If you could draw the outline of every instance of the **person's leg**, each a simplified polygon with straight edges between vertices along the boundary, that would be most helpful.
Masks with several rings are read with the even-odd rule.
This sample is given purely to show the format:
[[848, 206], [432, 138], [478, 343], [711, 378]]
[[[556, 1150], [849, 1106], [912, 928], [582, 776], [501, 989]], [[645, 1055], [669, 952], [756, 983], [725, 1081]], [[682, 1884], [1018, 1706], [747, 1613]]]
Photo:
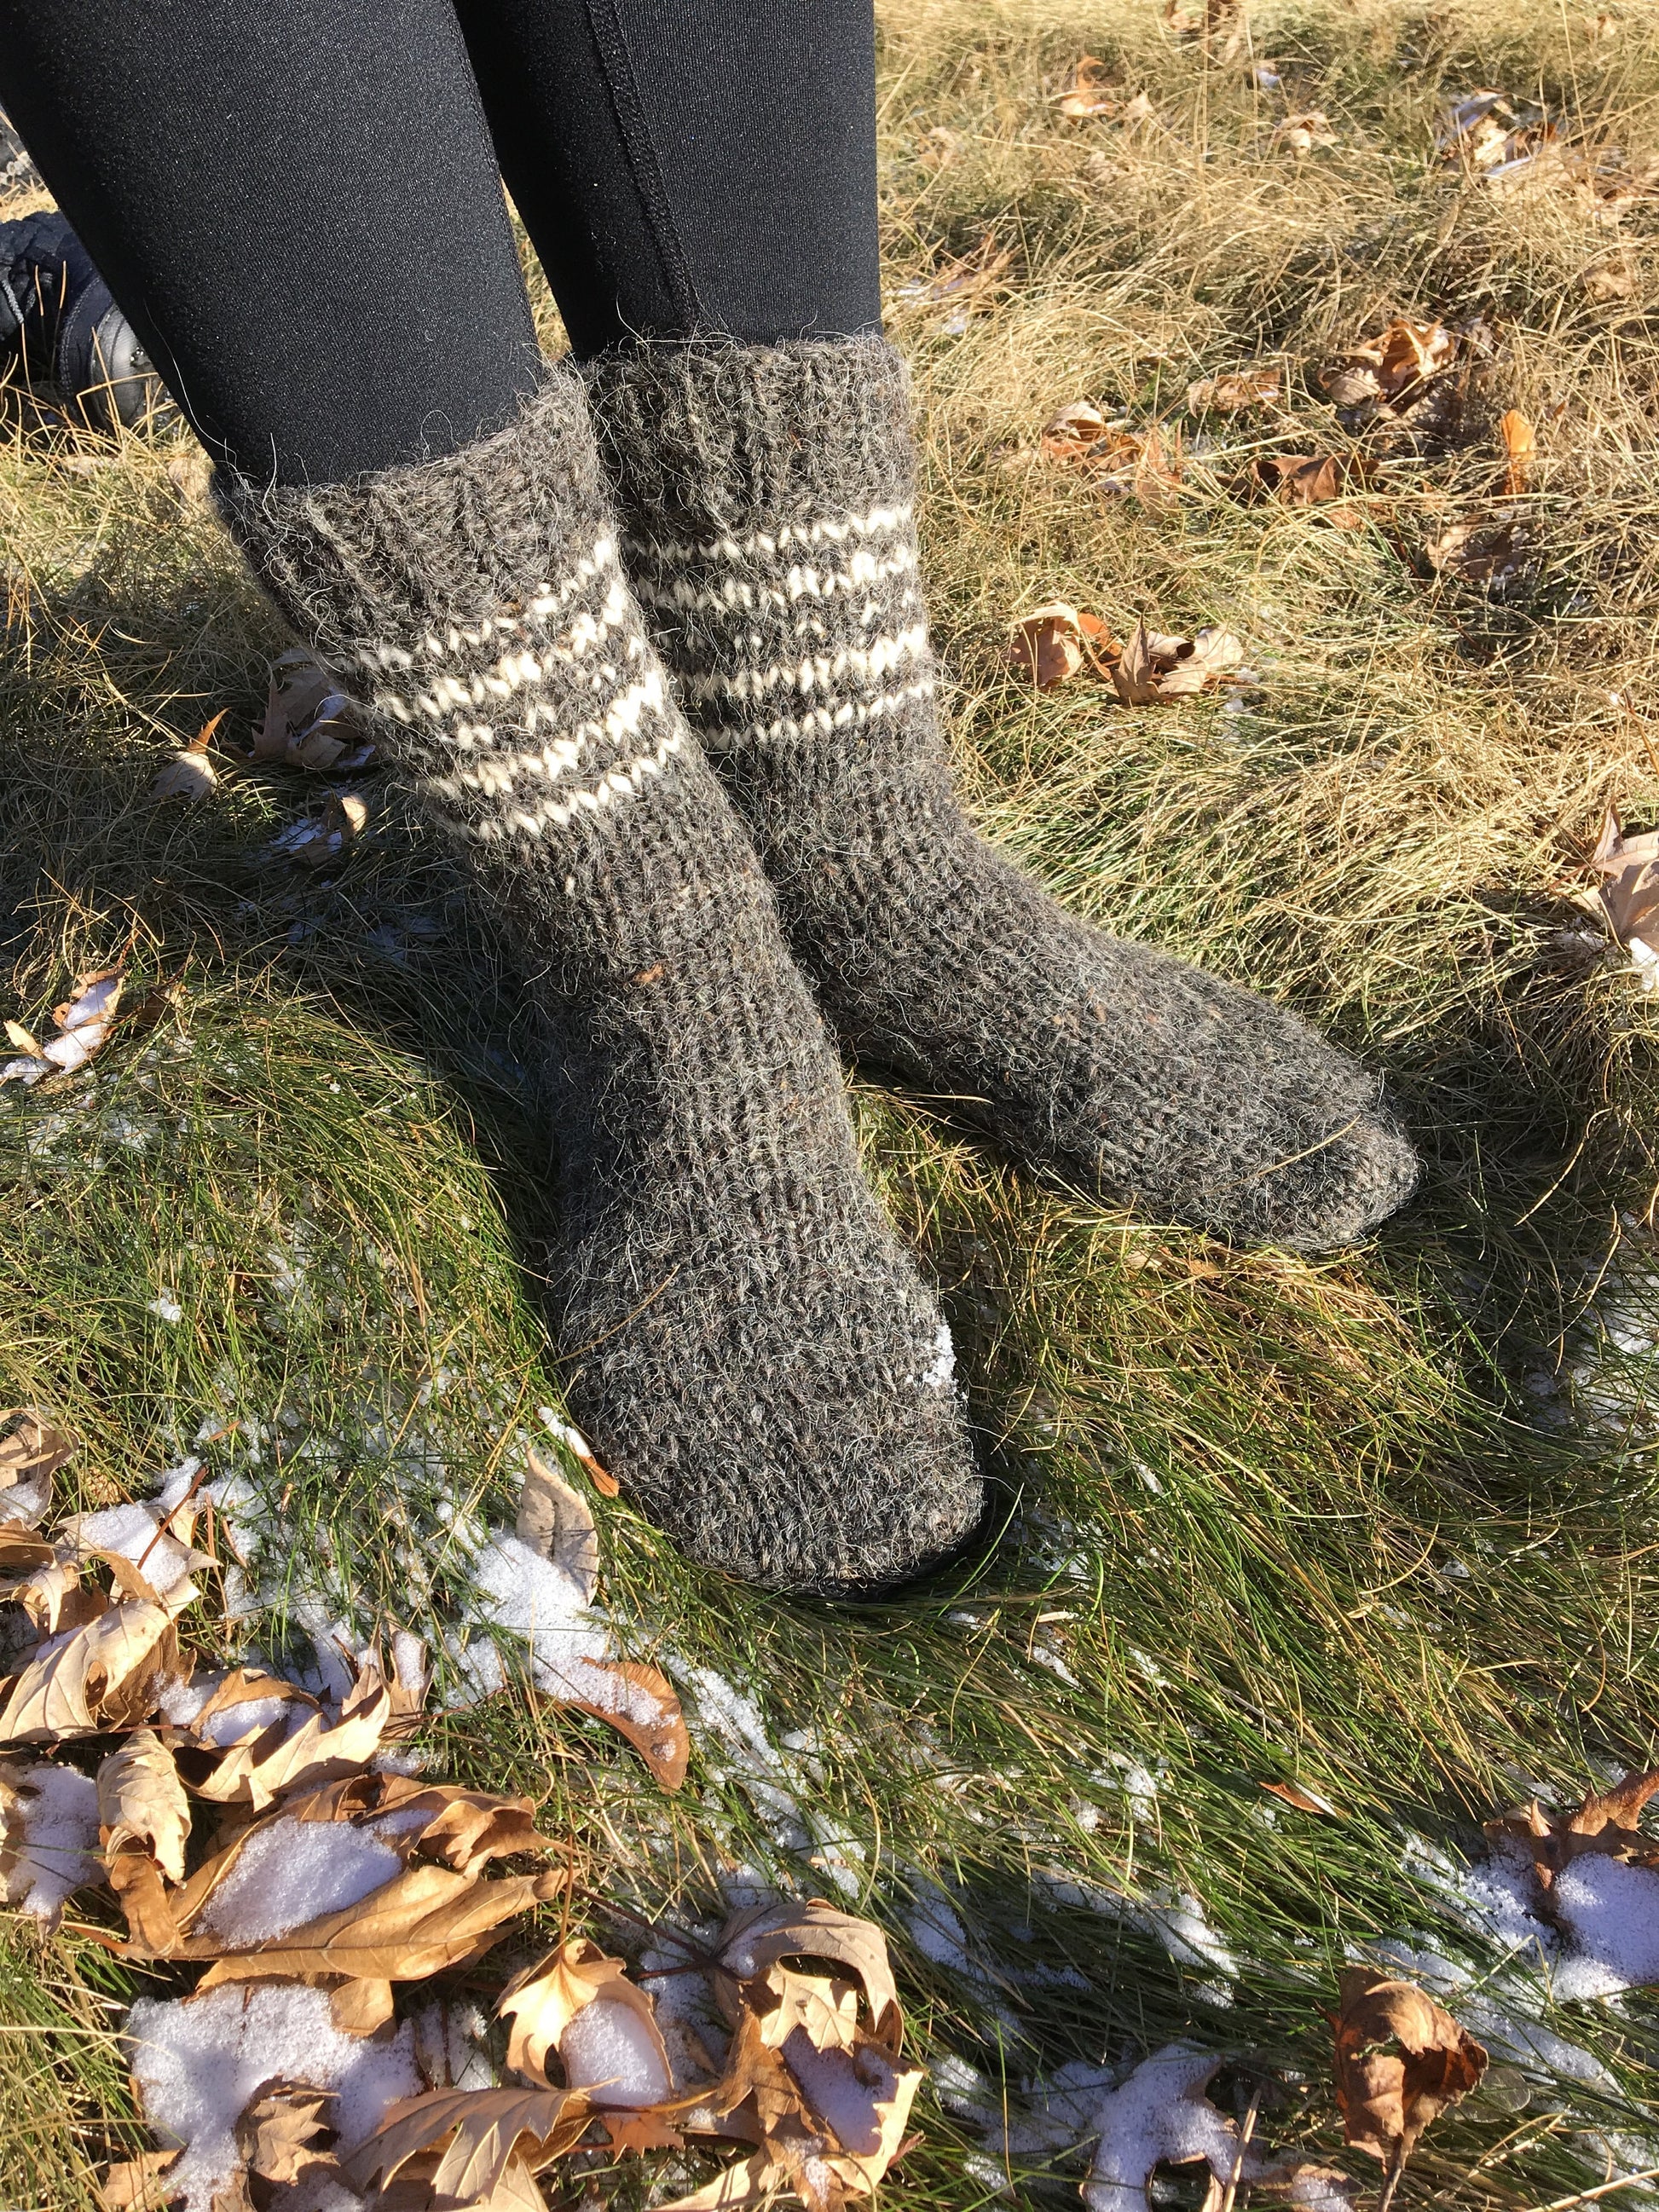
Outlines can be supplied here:
[[[754, 832], [797, 952], [846, 1047], [961, 1103], [1013, 1148], [1160, 1213], [1225, 1232], [1316, 1249], [1358, 1236], [1408, 1194], [1416, 1164], [1371, 1076], [1273, 1003], [1079, 922], [975, 835], [960, 806], [938, 720], [915, 527], [914, 466], [903, 365], [879, 333], [872, 44], [867, 0], [461, 0], [505, 169], [555, 280], [571, 291], [602, 446], [624, 511], [624, 561], [696, 728]], [[561, 191], [595, 201], [577, 269], [537, 203], [550, 144], [563, 147]], [[568, 169], [585, 130], [629, 150], [588, 177]]]
[[62, 209], [204, 444], [251, 476], [319, 483], [454, 447], [510, 420], [541, 379], [540, 355], [476, 89], [448, 0], [384, 0], [371, 9], [307, 0], [192, 0], [136, 8], [126, 0], [0, 0], [0, 99]]
[[750, 340], [872, 332], [880, 327], [879, 252], [875, 226], [874, 27], [868, 0], [455, 0], [507, 185], [550, 281], [579, 359], [623, 340], [720, 334]]
[[[523, 362], [528, 323], [501, 198], [447, 0], [349, 9], [313, 0], [179, 0], [161, 27], [121, 0], [53, 0], [51, 37], [37, 33], [33, 0], [0, 0], [0, 94], [98, 253], [117, 249], [116, 295], [186, 381], [198, 416], [234, 457], [216, 477], [219, 506], [279, 606], [376, 712], [383, 748], [457, 844], [560, 1034], [560, 1269], [571, 1408], [614, 1472], [696, 1557], [779, 1587], [835, 1591], [890, 1583], [933, 1560], [969, 1531], [981, 1500], [939, 1312], [864, 1183], [837, 1061], [783, 939], [756, 854], [680, 717], [624, 579], [580, 378]], [[371, 120], [389, 175], [417, 148], [402, 198], [367, 177], [357, 137]], [[188, 235], [197, 276], [186, 301], [162, 261]], [[275, 108], [301, 137], [295, 166], [259, 121]], [[247, 206], [249, 146], [281, 214]], [[80, 40], [100, 46], [103, 103], [88, 93]], [[477, 269], [501, 329], [476, 330]], [[269, 365], [299, 361], [312, 380], [297, 391]], [[120, 207], [110, 145], [130, 156]], [[429, 384], [409, 362], [438, 341]], [[283, 107], [296, 79], [307, 88], [303, 116]], [[471, 211], [453, 229], [448, 194]]]

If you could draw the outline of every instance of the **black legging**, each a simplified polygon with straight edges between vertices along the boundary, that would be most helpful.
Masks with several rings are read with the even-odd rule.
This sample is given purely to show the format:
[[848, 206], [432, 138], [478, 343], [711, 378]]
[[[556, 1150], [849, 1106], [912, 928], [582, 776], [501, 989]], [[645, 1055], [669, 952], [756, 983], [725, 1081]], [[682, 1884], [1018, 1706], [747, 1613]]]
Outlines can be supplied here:
[[287, 483], [325, 481], [458, 446], [507, 420], [537, 377], [537, 342], [500, 189], [505, 175], [581, 356], [626, 338], [723, 334], [754, 340], [869, 331], [880, 323], [874, 182], [873, 34], [870, 0], [0, 0], [0, 97], [63, 208], [204, 441], [249, 473]]

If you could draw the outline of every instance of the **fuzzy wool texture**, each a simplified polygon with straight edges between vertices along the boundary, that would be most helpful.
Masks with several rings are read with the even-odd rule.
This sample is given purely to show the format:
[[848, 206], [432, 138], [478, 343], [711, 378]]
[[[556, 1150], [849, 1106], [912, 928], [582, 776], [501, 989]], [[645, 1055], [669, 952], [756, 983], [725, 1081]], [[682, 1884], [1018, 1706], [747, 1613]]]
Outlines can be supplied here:
[[1416, 1182], [1416, 1159], [1372, 1076], [1288, 1011], [1138, 942], [1114, 938], [1076, 918], [977, 835], [961, 807], [938, 714], [915, 525], [915, 469], [905, 366], [885, 340], [865, 337], [756, 345], [702, 342], [629, 347], [587, 368], [595, 418], [624, 519], [627, 568], [696, 732], [753, 832], [798, 957], [848, 1051], [958, 1103], [1012, 1149], [1152, 1213], [1243, 1239], [1316, 1251], [1352, 1241], [1401, 1206]]
[[556, 368], [514, 426], [456, 453], [323, 489], [273, 489], [220, 475], [219, 505], [267, 588], [303, 636], [374, 709], [378, 742], [457, 844], [554, 1034], [562, 1230], [556, 1262], [569, 1405], [603, 1461], [693, 1557], [775, 1588], [831, 1593], [891, 1586], [949, 1552], [977, 1522], [982, 1496], [935, 1300], [895, 1237], [860, 1172], [838, 1060], [781, 933], [775, 900], [750, 841], [684, 721], [625, 578], [580, 378]]

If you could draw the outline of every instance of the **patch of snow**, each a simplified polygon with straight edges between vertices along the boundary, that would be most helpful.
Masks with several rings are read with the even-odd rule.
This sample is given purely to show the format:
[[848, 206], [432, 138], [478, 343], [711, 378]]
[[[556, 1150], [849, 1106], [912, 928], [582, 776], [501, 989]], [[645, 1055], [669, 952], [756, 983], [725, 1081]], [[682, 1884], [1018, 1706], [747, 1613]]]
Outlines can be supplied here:
[[65, 1526], [81, 1551], [95, 1549], [115, 1553], [131, 1562], [162, 1599], [182, 1590], [188, 1579], [191, 1565], [190, 1550], [161, 1526], [149, 1503], [129, 1503], [75, 1517]]
[[131, 2007], [125, 2033], [145, 2118], [164, 2147], [183, 2147], [184, 2154], [167, 2173], [167, 2191], [182, 2197], [182, 2212], [211, 2212], [215, 2195], [230, 2182], [239, 2165], [234, 2124], [256, 2090], [275, 2076], [333, 2093], [339, 2101], [331, 2115], [344, 2141], [354, 2143], [374, 2130], [391, 2104], [420, 2091], [411, 2027], [405, 2022], [389, 2042], [343, 2033], [333, 2026], [327, 1992], [295, 1984], [259, 1983], [223, 1985], [192, 1999], [171, 2002], [142, 1998]]
[[1554, 1993], [1562, 2002], [1605, 1996], [1659, 1980], [1659, 1874], [1650, 1869], [1588, 1852], [1572, 1861], [1555, 1876], [1553, 1891], [1556, 1909], [1568, 1932], [1569, 1943], [1553, 1973]]
[[55, 1925], [65, 1899], [79, 1886], [102, 1879], [96, 1787], [92, 1779], [72, 1768], [42, 1760], [19, 1773], [16, 1802], [0, 1815], [0, 1839], [11, 1863], [3, 1887], [3, 1900], [49, 1925]]
[[147, 1310], [159, 1319], [171, 1326], [177, 1326], [184, 1319], [184, 1309], [173, 1294], [164, 1290], [147, 1306]]
[[924, 1387], [943, 1390], [951, 1389], [955, 1380], [956, 1363], [953, 1342], [948, 1325], [941, 1320], [937, 1331], [931, 1361], [921, 1379]]
[[478, 2006], [465, 2000], [447, 2003], [435, 1998], [418, 2008], [410, 2017], [415, 2053], [424, 2081], [434, 2089], [480, 2090], [495, 2085], [495, 2072], [487, 2046], [488, 2022]]
[[558, 2054], [569, 2087], [586, 2088], [593, 2103], [601, 2106], [640, 2106], [660, 2101], [672, 2092], [672, 2080], [641, 2016], [627, 2002], [599, 1996], [585, 2005], [570, 2021], [559, 2041]]
[[690, 1970], [692, 1948], [706, 1952], [712, 1948], [720, 1931], [716, 1923], [690, 1926], [684, 1947], [671, 1941], [660, 1942], [642, 1951], [639, 1962], [639, 1984], [653, 2000], [657, 2025], [669, 2054], [675, 2092], [718, 2076], [729, 2046], [730, 2031], [720, 2013], [706, 1974]]
[[286, 1815], [254, 1832], [202, 1912], [202, 1925], [230, 1946], [240, 1948], [281, 1936], [305, 1923], [359, 1901], [397, 1875], [402, 1863], [398, 1853], [365, 1830], [341, 1822], [305, 1821]]
[[1146, 2185], [1158, 2165], [1203, 2159], [1224, 2185], [1249, 2156], [1241, 2157], [1237, 2134], [1202, 2093], [1219, 2063], [1218, 2057], [1177, 2043], [1145, 2060], [1123, 2084], [1102, 2098], [1093, 2117], [1100, 2139], [1082, 2196], [1090, 2212], [1150, 2212]]

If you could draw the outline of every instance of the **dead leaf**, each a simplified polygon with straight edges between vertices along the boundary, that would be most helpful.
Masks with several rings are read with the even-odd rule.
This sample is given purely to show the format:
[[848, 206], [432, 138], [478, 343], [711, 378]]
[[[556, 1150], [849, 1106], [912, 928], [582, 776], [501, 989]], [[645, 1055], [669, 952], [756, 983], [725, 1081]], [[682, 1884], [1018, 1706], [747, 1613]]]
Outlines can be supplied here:
[[1461, 344], [1457, 335], [1438, 322], [1419, 323], [1397, 317], [1373, 338], [1353, 349], [1343, 361], [1322, 371], [1319, 380], [1328, 398], [1340, 409], [1363, 410], [1367, 416], [1391, 422], [1403, 418], [1431, 398], [1453, 389], [1443, 382], [1455, 366]]
[[1108, 76], [1106, 64], [1094, 56], [1085, 54], [1077, 63], [1071, 85], [1050, 96], [1060, 114], [1074, 118], [1117, 115], [1122, 106]]
[[179, 750], [159, 769], [150, 786], [150, 796], [159, 798], [175, 797], [194, 801], [209, 796], [218, 785], [218, 772], [207, 756], [207, 748], [226, 711], [222, 709], [206, 722], [189, 744]]
[[1103, 672], [1103, 660], [1115, 649], [1109, 629], [1098, 617], [1085, 613], [1066, 603], [1051, 603], [1016, 621], [1010, 653], [1013, 665], [1030, 672], [1037, 689], [1048, 689], [1068, 679], [1086, 664]]
[[173, 1620], [161, 1605], [140, 1599], [114, 1606], [85, 1626], [54, 1638], [38, 1650], [12, 1681], [0, 1719], [0, 1741], [50, 1741], [130, 1725], [148, 1717], [150, 1689], [159, 1674], [182, 1672]]
[[304, 2084], [273, 2078], [258, 2087], [235, 2124], [235, 2140], [239, 2152], [252, 2173], [272, 2184], [293, 2183], [314, 2170], [323, 2155], [313, 2147], [318, 2136], [333, 2131], [333, 2122], [324, 2114], [338, 2102], [334, 2094]]
[[746, 1908], [728, 1918], [714, 1946], [716, 1993], [729, 2013], [735, 1992], [720, 1990], [722, 1981], [739, 1984], [764, 1982], [773, 1968], [789, 1957], [825, 1960], [845, 1968], [861, 1988], [869, 2008], [874, 2037], [896, 2051], [902, 2045], [902, 2018], [884, 1936], [876, 1924], [850, 1915], [819, 1899], [801, 1905], [792, 1902]]
[[592, 2114], [586, 2099], [560, 2090], [494, 2088], [483, 2091], [437, 2091], [395, 2105], [379, 2129], [341, 2162], [349, 2185], [362, 2193], [389, 2185], [412, 2159], [442, 2144], [447, 2148], [430, 2177], [431, 2202], [471, 2207], [488, 2201], [501, 2181], [516, 2152], [533, 2171], [547, 2164], [578, 2142]]
[[1506, 465], [1503, 489], [1506, 496], [1516, 496], [1527, 493], [1536, 452], [1535, 433], [1529, 419], [1518, 410], [1507, 410], [1499, 421], [1499, 429], [1505, 452]]
[[303, 817], [271, 841], [271, 849], [283, 854], [310, 869], [323, 869], [341, 861], [368, 823], [368, 811], [365, 801], [355, 793], [332, 793], [319, 815]]
[[1127, 706], [1164, 703], [1176, 698], [1195, 695], [1231, 678], [1243, 665], [1243, 647], [1233, 633], [1219, 626], [1202, 626], [1192, 639], [1149, 630], [1144, 620], [1139, 621], [1110, 673], [1121, 702]]
[[952, 310], [951, 320], [945, 326], [947, 331], [965, 329], [969, 317], [988, 309], [996, 296], [1007, 289], [1006, 275], [1012, 258], [1012, 248], [1002, 248], [993, 233], [988, 232], [975, 252], [949, 260], [932, 278], [910, 279], [898, 287], [894, 297], [895, 307], [927, 309], [944, 306]]
[[[1576, 1858], [1587, 1855], [1605, 1856], [1641, 1866], [1659, 1866], [1659, 1839], [1639, 1828], [1640, 1813], [1659, 1789], [1659, 1770], [1627, 1775], [1612, 1791], [1587, 1794], [1577, 1808], [1565, 1818], [1550, 1819], [1536, 1802], [1485, 1825], [1489, 1837], [1522, 1845], [1531, 1855], [1539, 1884], [1547, 1899], [1557, 1875]], [[1638, 929], [1640, 919], [1659, 904], [1659, 833], [1650, 833], [1622, 849], [1634, 855], [1636, 847], [1652, 848], [1638, 865], [1641, 878], [1652, 878], [1644, 892], [1633, 892], [1617, 908], [1626, 927], [1613, 927], [1621, 941]], [[1609, 821], [1617, 837], [1617, 817], [1609, 807]], [[1598, 856], [1609, 841], [1605, 827]], [[1607, 900], [1608, 886], [1602, 886], [1601, 897]], [[1650, 897], [1652, 908], [1638, 902]], [[1593, 859], [1592, 866], [1608, 864]]]
[[638, 1750], [659, 1787], [671, 1793], [683, 1787], [689, 1763], [690, 1741], [678, 1696], [662, 1671], [643, 1662], [584, 1661], [580, 1679], [592, 1685], [592, 1694], [580, 1697], [564, 1695], [557, 1701], [611, 1726]]
[[37, 1407], [15, 1407], [0, 1413], [0, 1522], [33, 1528], [51, 1510], [53, 1474], [73, 1456], [77, 1446]]
[[319, 1708], [290, 1733], [286, 1715], [278, 1717], [254, 1735], [228, 1746], [210, 1771], [195, 1785], [200, 1795], [217, 1803], [246, 1803], [258, 1812], [287, 1791], [363, 1769], [379, 1748], [391, 1711], [391, 1692], [373, 1666], [364, 1666], [334, 1722]]
[[1259, 1785], [1265, 1792], [1273, 1795], [1299, 1810], [1306, 1813], [1339, 1818], [1343, 1817], [1328, 1799], [1294, 1783], [1265, 1782]]
[[[551, 2085], [545, 2063], [550, 2049], [559, 2052], [568, 2087], [583, 2091], [596, 2106], [653, 2106], [670, 2097], [673, 2083], [672, 2067], [656, 2023], [651, 1997], [628, 1980], [624, 1961], [608, 1957], [587, 1938], [573, 1938], [516, 1977], [503, 1993], [496, 2010], [513, 2021], [507, 2063], [532, 2080]], [[566, 2048], [571, 2025], [596, 2003], [623, 2009], [629, 2018], [607, 2038], [610, 2045], [624, 2037], [638, 2045], [635, 2055], [641, 2069], [657, 2075], [648, 2094], [617, 2094], [617, 2084], [598, 2079], [582, 2063], [579, 2048]]]
[[304, 648], [293, 648], [279, 656], [272, 666], [265, 715], [255, 735], [250, 758], [255, 763], [277, 762], [319, 773], [349, 772], [364, 766], [374, 756], [374, 746], [362, 738], [357, 707], [339, 691], [331, 675]]
[[184, 1880], [185, 1844], [191, 1827], [189, 1806], [171, 1753], [150, 1729], [138, 1729], [100, 1765], [96, 1778], [100, 1836], [107, 1863], [131, 1846], [149, 1856], [169, 1881], [180, 1884]]
[[580, 1591], [583, 1605], [591, 1603], [599, 1583], [599, 1552], [592, 1513], [578, 1492], [531, 1449], [515, 1526], [517, 1538], [565, 1573]]
[[1299, 157], [1309, 154], [1316, 148], [1335, 147], [1339, 141], [1325, 112], [1316, 109], [1287, 116], [1274, 128], [1270, 143], [1288, 149]]
[[1360, 457], [1323, 455], [1260, 455], [1252, 465], [1255, 481], [1281, 504], [1294, 507], [1318, 507], [1327, 510], [1326, 520], [1342, 527], [1363, 527], [1364, 518], [1363, 511], [1346, 505], [1335, 506], [1352, 489], [1366, 488], [1374, 465]]
[[163, 2185], [165, 2176], [183, 2154], [179, 2148], [142, 2152], [137, 2158], [112, 2164], [104, 2176], [98, 2192], [102, 2212], [164, 2212], [170, 2195]]
[[1528, 540], [1525, 527], [1512, 518], [1498, 521], [1473, 520], [1453, 523], [1425, 544], [1424, 552], [1435, 571], [1479, 588], [1501, 590], [1522, 571]]
[[1336, 2094], [1347, 2142], [1382, 2162], [1394, 2182], [1422, 2134], [1439, 2113], [1478, 2085], [1487, 2066], [1487, 2054], [1445, 2010], [1418, 1986], [1366, 1967], [1350, 1967], [1340, 1977], [1340, 2011], [1335, 2024]]
[[398, 1814], [393, 1844], [406, 1859], [423, 1856], [466, 1875], [478, 1872], [495, 1858], [532, 1850], [557, 1851], [562, 1847], [535, 1830], [533, 1802], [526, 1796], [510, 1796], [393, 1774], [362, 1773], [325, 1785], [283, 1806], [283, 1814], [304, 1821], [368, 1821]]
[[356, 1904], [320, 1917], [266, 1942], [239, 1950], [205, 1933], [188, 1936], [172, 1955], [214, 1960], [198, 1987], [204, 1990], [224, 1982], [336, 1976], [375, 1981], [418, 1981], [482, 1957], [504, 1934], [506, 1923], [559, 1891], [556, 1880], [545, 1875], [510, 1876], [489, 1881], [425, 1863], [409, 1866]]
[[1259, 405], [1278, 404], [1282, 394], [1282, 371], [1277, 365], [1261, 364], [1188, 384], [1186, 397], [1188, 408], [1194, 413], [1210, 412], [1233, 415]]

